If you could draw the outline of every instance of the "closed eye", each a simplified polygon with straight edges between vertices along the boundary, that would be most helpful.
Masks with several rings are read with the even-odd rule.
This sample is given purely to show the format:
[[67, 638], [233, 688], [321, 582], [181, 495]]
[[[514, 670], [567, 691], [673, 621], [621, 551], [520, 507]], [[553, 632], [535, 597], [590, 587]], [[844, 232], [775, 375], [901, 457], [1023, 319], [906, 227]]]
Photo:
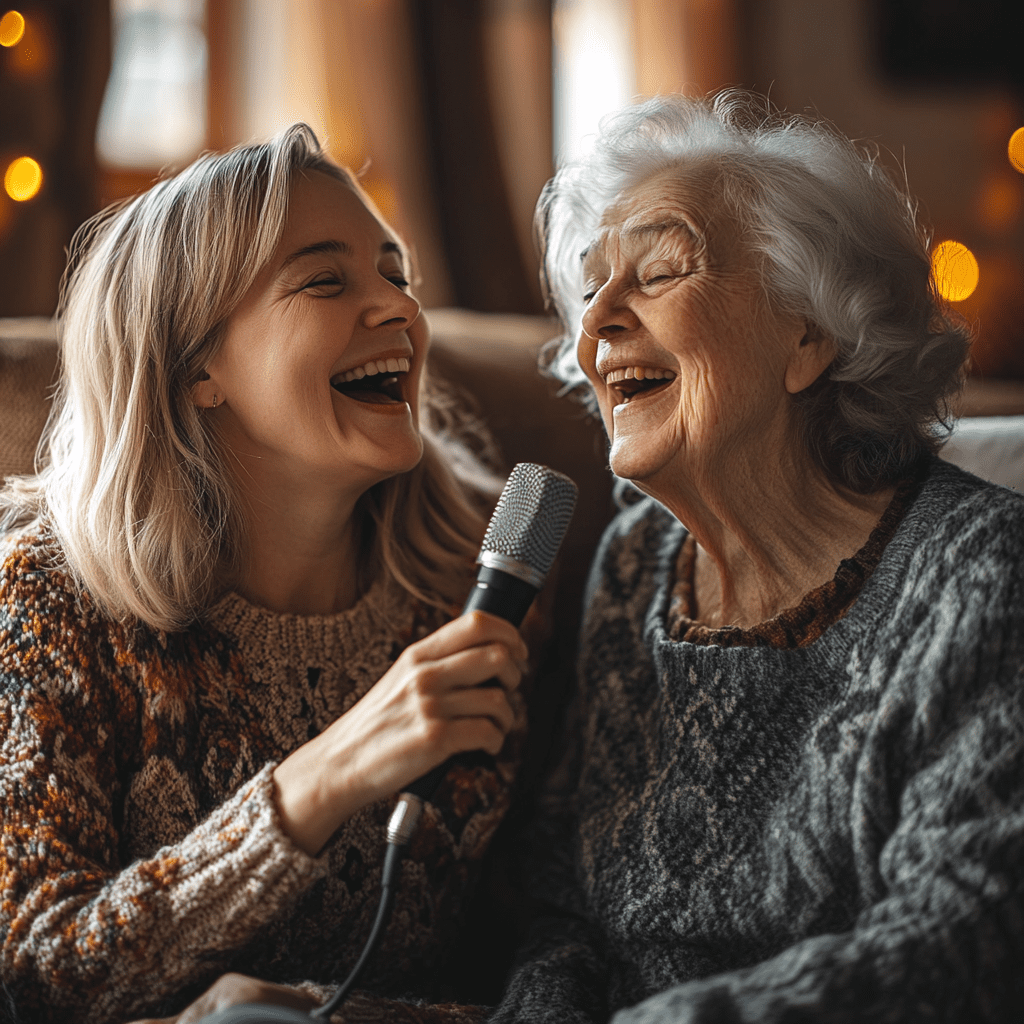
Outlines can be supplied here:
[[304, 291], [315, 289], [322, 289], [335, 291], [339, 290], [343, 287], [343, 283], [337, 276], [331, 275], [324, 275], [313, 280], [302, 286], [299, 290]]
[[409, 287], [410, 282], [400, 275], [396, 275], [392, 276], [388, 276], [387, 279], [398, 288], [404, 289]]

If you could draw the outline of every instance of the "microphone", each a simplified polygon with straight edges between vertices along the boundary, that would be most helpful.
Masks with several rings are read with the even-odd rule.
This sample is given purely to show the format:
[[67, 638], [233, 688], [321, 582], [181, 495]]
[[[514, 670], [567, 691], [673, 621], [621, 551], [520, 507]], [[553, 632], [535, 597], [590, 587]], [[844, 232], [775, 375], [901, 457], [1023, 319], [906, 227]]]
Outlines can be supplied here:
[[[463, 614], [476, 610], [489, 612], [519, 627], [552, 567], [571, 520], [577, 496], [577, 487], [569, 477], [547, 467], [530, 463], [519, 463], [514, 468], [497, 503], [483, 540], [477, 563], [480, 567], [476, 582], [463, 607]], [[456, 755], [404, 788], [401, 793], [420, 801], [429, 801], [454, 763], [470, 767], [493, 764], [493, 758], [481, 751]], [[395, 841], [405, 843], [411, 835], [411, 827], [406, 838], [400, 820], [396, 825]], [[404, 820], [410, 813], [401, 802], [394, 813]], [[480, 685], [498, 685], [496, 679]]]
[[[515, 466], [498, 501], [482, 543], [477, 580], [463, 607], [463, 614], [478, 609], [498, 616], [518, 627], [546, 579], [570, 524], [577, 496], [577, 485], [566, 475], [538, 464], [520, 463]], [[386, 852], [381, 882], [381, 898], [370, 935], [354, 968], [328, 1002], [307, 1014], [291, 1009], [260, 1004], [236, 1005], [206, 1016], [198, 1024], [294, 1024], [327, 1019], [346, 997], [381, 940], [389, 918], [396, 887], [399, 860], [416, 827], [423, 808], [453, 765], [493, 765], [493, 759], [483, 751], [456, 755], [404, 788], [388, 823]], [[499, 685], [495, 679], [480, 685]]]

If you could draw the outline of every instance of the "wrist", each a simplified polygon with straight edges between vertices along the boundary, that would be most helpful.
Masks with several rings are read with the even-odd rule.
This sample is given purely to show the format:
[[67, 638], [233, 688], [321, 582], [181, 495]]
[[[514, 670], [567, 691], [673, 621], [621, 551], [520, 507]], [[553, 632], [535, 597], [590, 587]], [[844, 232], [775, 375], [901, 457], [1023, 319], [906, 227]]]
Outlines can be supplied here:
[[331, 770], [327, 761], [308, 749], [312, 744], [305, 744], [278, 765], [273, 771], [274, 797], [283, 830], [298, 847], [311, 856], [317, 857], [336, 830], [361, 806], [358, 795], [346, 784], [342, 773]]

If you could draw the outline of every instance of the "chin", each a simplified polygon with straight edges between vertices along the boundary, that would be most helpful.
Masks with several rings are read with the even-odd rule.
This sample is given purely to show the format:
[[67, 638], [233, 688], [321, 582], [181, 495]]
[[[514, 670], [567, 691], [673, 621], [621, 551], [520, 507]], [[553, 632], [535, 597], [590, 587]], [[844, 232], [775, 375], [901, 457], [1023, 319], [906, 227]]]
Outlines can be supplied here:
[[627, 479], [640, 486], [646, 480], [654, 476], [666, 466], [666, 460], [656, 452], [637, 451], [634, 446], [626, 444], [619, 447], [613, 442], [609, 456], [609, 464], [613, 473], [620, 478]]
[[402, 451], [393, 453], [394, 457], [391, 463], [389, 476], [398, 475], [409, 472], [416, 468], [422, 460], [424, 452], [424, 445], [421, 437], [417, 435], [415, 442], [410, 441], [408, 447], [403, 446]]

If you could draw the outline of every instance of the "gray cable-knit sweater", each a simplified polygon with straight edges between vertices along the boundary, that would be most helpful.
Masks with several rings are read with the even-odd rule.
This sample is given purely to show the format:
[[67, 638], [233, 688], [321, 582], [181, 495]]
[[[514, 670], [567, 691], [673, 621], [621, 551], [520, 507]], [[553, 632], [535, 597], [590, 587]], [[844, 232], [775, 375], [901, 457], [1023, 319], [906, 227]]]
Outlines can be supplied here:
[[1024, 1019], [1024, 498], [936, 460], [846, 613], [808, 642], [733, 644], [674, 642], [665, 629], [674, 569], [686, 530], [660, 506], [648, 499], [622, 513], [607, 532], [592, 575], [580, 666], [581, 716], [576, 766], [553, 785], [537, 829], [532, 880], [544, 907], [514, 970], [496, 1021], [668, 1023], [1019, 1021]]

